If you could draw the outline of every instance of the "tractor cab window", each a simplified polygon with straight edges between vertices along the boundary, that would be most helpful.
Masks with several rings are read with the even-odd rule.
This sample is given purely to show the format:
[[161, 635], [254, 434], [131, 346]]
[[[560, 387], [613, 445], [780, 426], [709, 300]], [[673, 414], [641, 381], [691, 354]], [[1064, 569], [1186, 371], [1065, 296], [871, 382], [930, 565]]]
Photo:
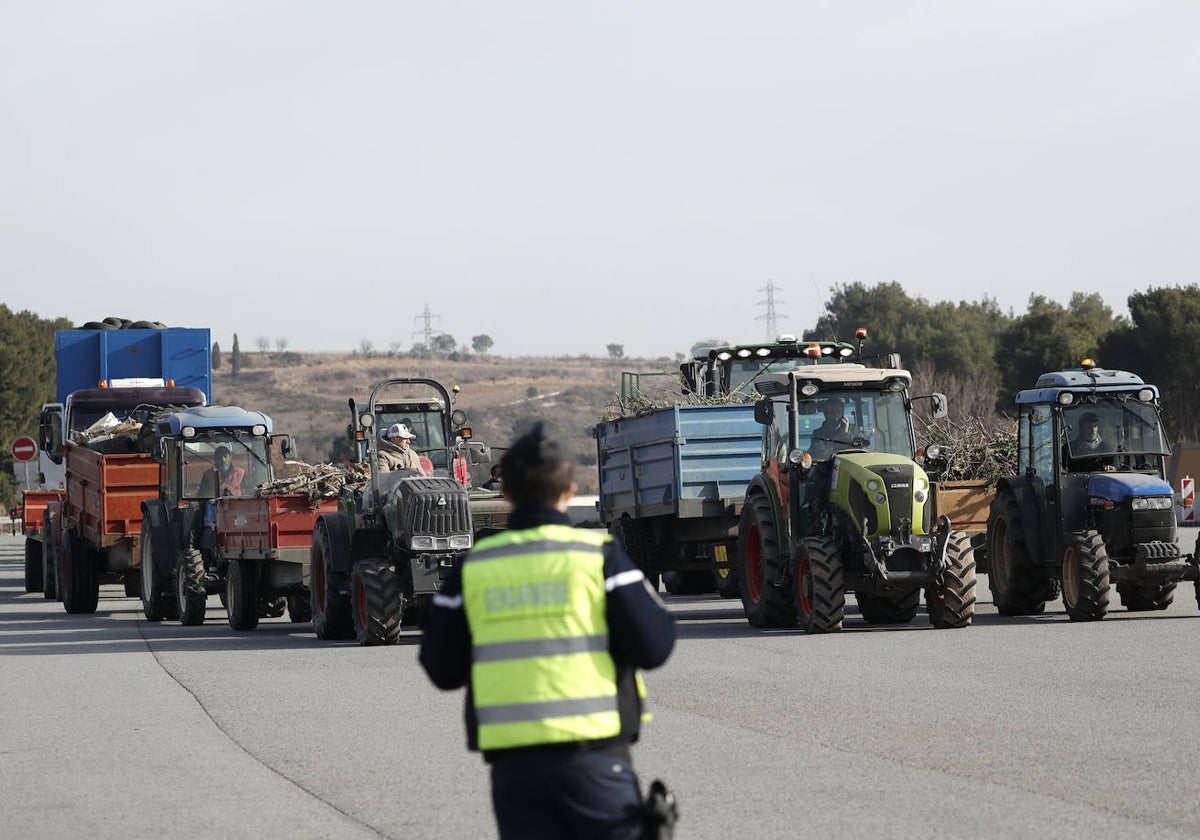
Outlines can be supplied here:
[[1027, 411], [1023, 409], [1020, 423], [1026, 424], [1027, 438], [1030, 442], [1029, 447], [1021, 450], [1019, 454], [1020, 467], [1022, 474], [1030, 468], [1045, 479], [1051, 479], [1054, 473], [1055, 440], [1053, 432], [1052, 413], [1049, 405], [1031, 405]]
[[914, 449], [904, 395], [897, 392], [847, 392], [822, 393], [800, 401], [798, 423], [800, 449], [811, 452], [815, 460], [824, 460], [841, 449], [860, 448], [913, 458]]
[[222, 436], [190, 441], [184, 444], [181, 469], [182, 497], [188, 499], [207, 499], [219, 496], [251, 496], [256, 487], [270, 478], [268, 445], [267, 438]]
[[440, 407], [422, 406], [412, 408], [381, 408], [377, 415], [376, 422], [377, 428], [386, 429], [396, 422], [405, 425], [416, 436], [411, 445], [421, 458], [430, 462], [426, 467], [432, 467], [434, 475], [443, 476], [449, 475], [446, 452], [446, 444], [444, 428], [444, 414]]
[[1159, 456], [1168, 454], [1158, 413], [1154, 405], [1131, 399], [1112, 399], [1074, 405], [1063, 410], [1061, 429], [1064, 467], [1070, 471], [1091, 471], [1103, 469], [1145, 469]]

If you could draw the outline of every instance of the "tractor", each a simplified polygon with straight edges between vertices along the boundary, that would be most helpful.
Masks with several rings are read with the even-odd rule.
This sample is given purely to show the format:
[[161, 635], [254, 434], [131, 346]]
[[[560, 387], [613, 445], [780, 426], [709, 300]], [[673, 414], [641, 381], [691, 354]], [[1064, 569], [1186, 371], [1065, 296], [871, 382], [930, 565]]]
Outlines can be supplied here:
[[1122, 605], [1129, 611], [1163, 610], [1171, 604], [1178, 581], [1195, 581], [1200, 601], [1200, 569], [1195, 556], [1184, 555], [1178, 545], [1175, 503], [1171, 486], [1165, 479], [1165, 460], [1169, 453], [1160, 418], [1159, 390], [1134, 373], [1100, 368], [1091, 360], [1084, 360], [1079, 367], [1043, 373], [1032, 389], [1018, 392], [1018, 474], [1001, 479], [990, 512], [987, 531], [990, 590], [999, 613], [1010, 616], [1041, 614], [1060, 593], [1068, 617], [1074, 621], [1098, 621], [1107, 615], [1113, 584]]
[[[323, 514], [317, 519], [311, 542], [311, 608], [315, 634], [322, 639], [356, 639], [362, 645], [396, 644], [403, 624], [410, 624], [453, 567], [462, 560], [476, 538], [507, 526], [508, 504], [497, 492], [470, 491], [470, 456], [480, 450], [471, 443], [465, 412], [452, 408], [451, 394], [439, 381], [420, 378], [394, 378], [378, 383], [372, 390], [363, 411], [350, 399], [351, 422], [347, 430], [370, 474], [364, 486], [346, 485], [339, 495], [338, 512]], [[422, 460], [423, 470], [380, 470], [379, 433], [400, 422], [416, 434], [414, 446]]]
[[[910, 376], [893, 353], [871, 368], [862, 362], [818, 363], [816, 347], [811, 365], [758, 376], [753, 385], [762, 398], [754, 404], [755, 420], [763, 426], [763, 469], [750, 481], [739, 523], [737, 558], [744, 612], [752, 625], [766, 627], [800, 625], [808, 633], [837, 632], [843, 628], [847, 592], [854, 592], [862, 618], [869, 624], [908, 623], [916, 616], [924, 590], [929, 619], [935, 629], [968, 627], [974, 614], [976, 576], [973, 550], [966, 535], [953, 530], [948, 516], [933, 522], [930, 480], [917, 461], [911, 412], [914, 400], [930, 399], [934, 419], [946, 417], [945, 396], [909, 397]], [[836, 434], [825, 431], [835, 405], [841, 413]]]

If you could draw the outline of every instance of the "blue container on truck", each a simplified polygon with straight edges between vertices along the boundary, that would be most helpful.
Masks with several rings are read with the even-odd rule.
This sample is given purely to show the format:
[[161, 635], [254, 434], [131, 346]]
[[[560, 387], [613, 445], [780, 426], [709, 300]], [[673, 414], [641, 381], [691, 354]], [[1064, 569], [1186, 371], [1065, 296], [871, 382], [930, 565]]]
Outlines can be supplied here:
[[670, 591], [709, 591], [715, 582], [724, 595], [737, 594], [728, 573], [737, 537], [737, 525], [747, 485], [762, 467], [762, 433], [753, 416], [752, 404], [737, 405], [676, 405], [645, 414], [606, 421], [596, 426], [599, 479], [598, 509], [601, 523], [615, 535], [653, 583], [664, 573], [673, 573], [665, 580]]

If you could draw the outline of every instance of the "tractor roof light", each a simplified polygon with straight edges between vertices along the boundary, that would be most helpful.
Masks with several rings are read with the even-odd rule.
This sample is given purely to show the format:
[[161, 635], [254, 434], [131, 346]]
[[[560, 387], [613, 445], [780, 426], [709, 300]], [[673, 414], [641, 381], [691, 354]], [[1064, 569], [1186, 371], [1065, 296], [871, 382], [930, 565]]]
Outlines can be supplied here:
[[805, 353], [811, 358], [819, 358], [822, 354], [820, 345], [816, 342], [812, 342], [807, 347]]
[[722, 361], [726, 361], [732, 358], [732, 355], [729, 351], [725, 350], [716, 354], [716, 358]]
[[1093, 359], [1089, 358], [1085, 358], [1081, 360], [1080, 365], [1082, 369], [1087, 370], [1096, 367], [1096, 363]]
[[886, 391], [895, 392], [903, 391], [906, 386], [905, 380], [901, 377], [890, 377], [883, 382]]
[[1137, 393], [1137, 399], [1142, 402], [1151, 402], [1154, 398], [1154, 392], [1152, 388], [1142, 388]]
[[799, 393], [806, 397], [811, 397], [819, 392], [819, 387], [815, 382], [807, 381], [800, 386]]
[[772, 355], [772, 351], [771, 348], [763, 347], [759, 348], [755, 351], [755, 355], [760, 357], [764, 357]]
[[267, 434], [267, 429], [265, 424], [255, 424], [251, 430], [252, 435], [257, 436], [263, 436]]
[[187, 439], [196, 438], [196, 428], [191, 426], [186, 426], [182, 428], [180, 433], [183, 438]]
[[740, 348], [735, 354], [740, 358], [746, 358], [750, 356], [752, 352], [749, 348]]
[[868, 330], [864, 327], [857, 328], [855, 333], [855, 337], [860, 340], [865, 340], [868, 336]]
[[1075, 396], [1072, 392], [1064, 391], [1059, 393], [1057, 400], [1060, 405], [1065, 406], [1072, 405], [1075, 401]]
[[792, 344], [797, 343], [797, 337], [793, 334], [781, 334], [776, 338], [776, 343], [790, 343]]
[[851, 356], [854, 352], [852, 348], [848, 347], [843, 347], [838, 350], [838, 354], [841, 358], [845, 358]]

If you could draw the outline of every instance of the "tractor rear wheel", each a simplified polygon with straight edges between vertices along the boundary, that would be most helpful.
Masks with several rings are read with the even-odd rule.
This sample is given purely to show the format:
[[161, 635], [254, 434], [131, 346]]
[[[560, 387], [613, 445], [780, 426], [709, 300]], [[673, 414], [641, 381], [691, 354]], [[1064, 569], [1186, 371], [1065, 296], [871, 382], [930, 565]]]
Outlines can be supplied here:
[[1064, 550], [1062, 560], [1062, 598], [1069, 618], [1073, 621], [1093, 621], [1103, 619], [1107, 612], [1110, 593], [1109, 562], [1103, 539], [1096, 530], [1073, 531]]
[[149, 520], [143, 520], [139, 547], [140, 555], [139, 565], [142, 577], [141, 594], [144, 616], [150, 621], [158, 622], [163, 620], [178, 617], [176, 600], [168, 591], [168, 587], [163, 575], [159, 573], [155, 566], [153, 541]]
[[24, 558], [24, 588], [27, 593], [41, 592], [44, 585], [43, 558], [43, 544], [39, 541], [27, 536], [25, 543]]
[[176, 583], [175, 592], [180, 621], [184, 626], [195, 626], [204, 623], [207, 594], [205, 583], [205, 572], [202, 554], [198, 549], [188, 549], [183, 552], [176, 569]]
[[940, 582], [926, 589], [926, 603], [930, 622], [935, 629], [951, 629], [969, 626], [972, 622], [976, 598], [976, 568], [973, 548], [969, 536], [963, 532], [951, 531], [947, 547], [948, 566], [941, 575]]
[[845, 589], [843, 565], [838, 547], [834, 540], [826, 537], [810, 537], [801, 541], [794, 575], [797, 612], [801, 627], [809, 634], [839, 632], [843, 626], [845, 607]]
[[1129, 612], [1163, 610], [1170, 606], [1173, 602], [1177, 582], [1172, 581], [1165, 584], [1147, 584], [1117, 583], [1116, 588], [1120, 602]]
[[391, 565], [380, 558], [368, 558], [356, 563], [351, 576], [351, 596], [355, 635], [360, 645], [367, 646], [392, 645], [399, 641], [401, 622], [401, 604], [400, 581]]
[[1045, 576], [1035, 570], [1027, 549], [1018, 504], [1012, 493], [1001, 493], [994, 501], [990, 513], [987, 534], [989, 565], [989, 586], [995, 606], [1002, 615], [1017, 616], [1041, 614], [1045, 609], [1044, 588], [1043, 582], [1037, 579]]
[[761, 627], [793, 627], [797, 622], [796, 604], [789, 587], [776, 585], [784, 578], [785, 572], [777, 525], [769, 499], [760, 493], [747, 498], [741, 514], [737, 547], [737, 572], [744, 612], [751, 625]]
[[921, 592], [917, 589], [898, 593], [893, 593], [886, 595], [874, 595], [866, 593], [856, 593], [856, 597], [862, 617], [868, 624], [906, 624], [911, 622], [919, 609]]
[[347, 583], [347, 574], [332, 569], [333, 548], [329, 529], [324, 522], [319, 521], [314, 531], [310, 557], [311, 567], [311, 579], [310, 600], [313, 625], [316, 636], [321, 639], [336, 640], [354, 638], [354, 629], [350, 601], [343, 588]]
[[59, 553], [58, 542], [55, 532], [48, 527], [44, 533], [43, 556], [43, 581], [42, 590], [43, 598], [47, 600], [55, 600], [59, 599], [58, 574], [58, 559]]
[[258, 564], [252, 561], [233, 559], [229, 561], [226, 576], [226, 600], [229, 626], [236, 631], [252, 631], [259, 625], [259, 588], [260, 570]]

